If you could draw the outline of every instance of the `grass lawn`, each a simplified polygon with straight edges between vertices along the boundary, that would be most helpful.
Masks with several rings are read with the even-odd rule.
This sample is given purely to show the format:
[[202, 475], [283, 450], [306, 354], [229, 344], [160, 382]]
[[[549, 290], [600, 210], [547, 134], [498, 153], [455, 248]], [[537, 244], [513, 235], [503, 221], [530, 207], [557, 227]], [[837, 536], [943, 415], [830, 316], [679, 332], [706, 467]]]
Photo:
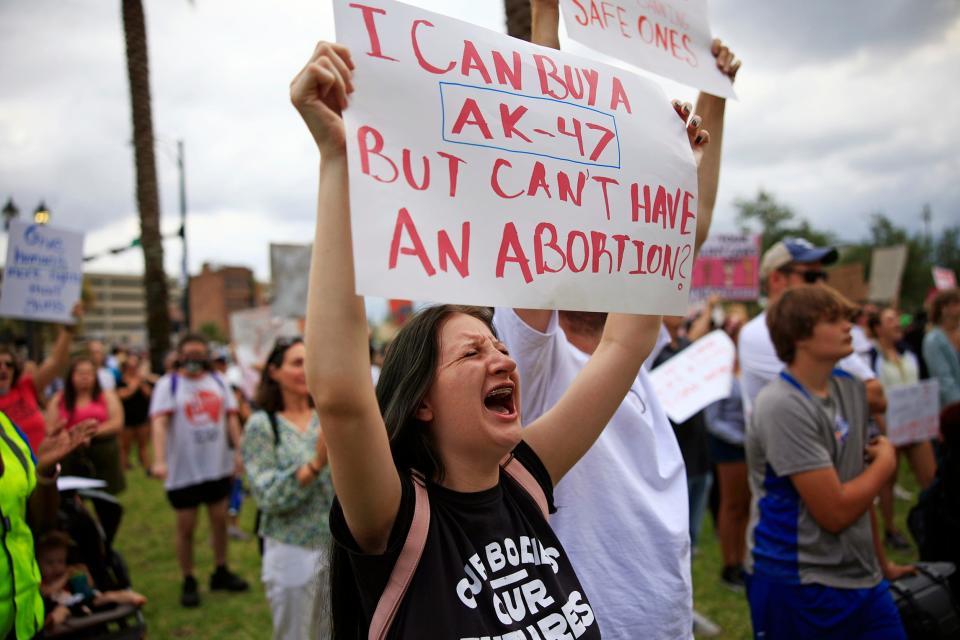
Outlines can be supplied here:
[[[146, 477], [142, 470], [136, 469], [127, 474], [128, 488], [121, 497], [125, 510], [116, 545], [128, 563], [134, 588], [145, 595], [149, 601], [144, 610], [150, 637], [156, 639], [192, 638], [205, 640], [230, 639], [264, 640], [271, 637], [270, 613], [259, 576], [260, 560], [255, 537], [243, 542], [230, 541], [229, 566], [252, 584], [249, 592], [237, 594], [208, 591], [208, 580], [214, 566], [205, 511], [201, 509], [198, 529], [195, 539], [195, 573], [199, 583], [202, 602], [200, 608], [186, 609], [179, 605], [181, 579], [174, 551], [174, 512], [167, 501], [161, 482]], [[253, 500], [247, 500], [243, 506], [241, 524], [245, 531], [251, 531], [255, 510]]]
[[[184, 609], [179, 605], [180, 577], [175, 558], [173, 539], [174, 513], [167, 503], [161, 482], [146, 478], [142, 471], [136, 470], [128, 474], [128, 490], [120, 497], [126, 510], [116, 545], [129, 564], [134, 588], [148, 597], [149, 602], [144, 611], [151, 638], [243, 639], [267, 639], [271, 636], [270, 613], [259, 578], [260, 560], [255, 539], [230, 543], [230, 566], [251, 583], [251, 591], [241, 594], [210, 593], [207, 587], [209, 574], [213, 569], [207, 522], [202, 512], [196, 539], [196, 574], [201, 586], [202, 605], [196, 609]], [[720, 549], [708, 514], [702, 528], [700, 549], [693, 566], [695, 608], [721, 626], [723, 639], [735, 640], [751, 638], [751, 630], [745, 596], [728, 591], [718, 581], [721, 568]], [[255, 508], [252, 500], [246, 500], [240, 521], [245, 531], [251, 531]], [[906, 465], [901, 465], [900, 484], [916, 494], [916, 484]], [[902, 531], [906, 533], [905, 517], [910, 505], [897, 500], [897, 521]], [[891, 554], [898, 562], [908, 562], [914, 559], [913, 554]]]

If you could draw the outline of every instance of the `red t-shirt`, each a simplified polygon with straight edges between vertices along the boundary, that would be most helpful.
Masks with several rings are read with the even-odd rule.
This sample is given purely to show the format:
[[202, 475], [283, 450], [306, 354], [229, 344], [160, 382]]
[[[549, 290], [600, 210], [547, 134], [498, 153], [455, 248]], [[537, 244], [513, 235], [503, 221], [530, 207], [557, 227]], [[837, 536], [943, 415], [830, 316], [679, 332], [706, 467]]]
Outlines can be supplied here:
[[32, 449], [36, 451], [45, 436], [45, 420], [39, 406], [39, 402], [32, 375], [21, 375], [15, 386], [11, 387], [7, 394], [0, 396], [0, 410], [24, 432]]

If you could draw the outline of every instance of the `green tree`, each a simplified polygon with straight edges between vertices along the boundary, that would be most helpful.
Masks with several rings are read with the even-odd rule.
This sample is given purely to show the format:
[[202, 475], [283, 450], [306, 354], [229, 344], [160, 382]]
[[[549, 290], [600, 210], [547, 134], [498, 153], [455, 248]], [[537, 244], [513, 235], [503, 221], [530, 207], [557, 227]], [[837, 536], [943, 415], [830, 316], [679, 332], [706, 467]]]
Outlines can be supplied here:
[[205, 322], [199, 328], [199, 333], [212, 342], [223, 344], [229, 343], [229, 340], [222, 329], [214, 322]]
[[934, 249], [935, 261], [937, 266], [953, 269], [956, 273], [960, 273], [960, 226], [955, 226], [945, 229], [939, 239], [936, 243]]
[[834, 244], [835, 237], [829, 232], [814, 228], [805, 218], [798, 218], [790, 207], [778, 202], [773, 195], [761, 188], [754, 199], [737, 198], [734, 203], [738, 210], [736, 219], [742, 233], [762, 233], [762, 251], [766, 251], [769, 247], [786, 237], [803, 237], [818, 245]]

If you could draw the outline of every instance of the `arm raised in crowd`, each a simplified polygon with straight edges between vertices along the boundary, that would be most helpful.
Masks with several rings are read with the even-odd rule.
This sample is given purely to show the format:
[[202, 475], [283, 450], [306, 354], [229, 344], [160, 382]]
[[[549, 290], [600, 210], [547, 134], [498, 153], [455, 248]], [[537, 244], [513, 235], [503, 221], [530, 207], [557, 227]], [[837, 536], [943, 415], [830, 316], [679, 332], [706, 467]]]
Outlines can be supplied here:
[[558, 402], [553, 407], [524, 430], [524, 439], [538, 455], [555, 485], [591, 447], [624, 399], [644, 362], [656, 343], [662, 316], [611, 314], [607, 317], [600, 342], [590, 359]]
[[[696, 112], [703, 120], [702, 126], [710, 132], [710, 143], [704, 151], [703, 158], [698, 167], [699, 199], [697, 214], [697, 230], [695, 246], [696, 254], [709, 234], [718, 190], [722, 147], [723, 127], [726, 99], [700, 91], [696, 104]], [[711, 50], [715, 58], [717, 67], [733, 82], [741, 64], [730, 49], [718, 39], [714, 39]]]
[[310, 275], [305, 332], [307, 383], [324, 431], [332, 477], [349, 529], [362, 550], [372, 553], [383, 551], [399, 508], [401, 487], [370, 376], [366, 317], [363, 301], [355, 292], [344, 126], [341, 113], [353, 88], [351, 79], [353, 65], [349, 51], [341, 45], [321, 42], [304, 68], [291, 82], [291, 100], [304, 120], [321, 154], [317, 217]]
[[[559, 27], [559, 5], [558, 0], [531, 0], [531, 43], [559, 50], [560, 46], [558, 33]], [[552, 314], [551, 310], [516, 308], [515, 313], [531, 328], [542, 333], [546, 331]]]
[[[34, 373], [33, 379], [38, 395], [42, 397], [43, 392], [55, 378], [64, 375], [70, 362], [70, 346], [75, 333], [76, 325], [60, 325], [57, 338], [50, 355], [40, 364]], [[78, 323], [81, 319], [83, 314], [82, 303], [78, 302], [73, 307], [72, 314]]]

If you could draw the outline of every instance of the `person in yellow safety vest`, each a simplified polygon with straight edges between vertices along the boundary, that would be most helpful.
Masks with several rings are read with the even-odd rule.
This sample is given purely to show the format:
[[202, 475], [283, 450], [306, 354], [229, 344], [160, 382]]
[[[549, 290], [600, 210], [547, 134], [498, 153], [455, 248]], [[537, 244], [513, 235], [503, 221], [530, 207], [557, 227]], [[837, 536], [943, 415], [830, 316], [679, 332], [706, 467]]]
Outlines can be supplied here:
[[4, 413], [0, 412], [0, 640], [25, 640], [36, 637], [43, 630], [44, 606], [39, 590], [40, 574], [34, 552], [33, 530], [39, 533], [54, 526], [59, 500], [56, 482], [59, 471], [58, 461], [92, 437], [97, 425], [93, 420], [77, 425], [68, 432], [59, 424], [50, 430], [38, 450], [39, 460], [33, 453], [24, 434]]

